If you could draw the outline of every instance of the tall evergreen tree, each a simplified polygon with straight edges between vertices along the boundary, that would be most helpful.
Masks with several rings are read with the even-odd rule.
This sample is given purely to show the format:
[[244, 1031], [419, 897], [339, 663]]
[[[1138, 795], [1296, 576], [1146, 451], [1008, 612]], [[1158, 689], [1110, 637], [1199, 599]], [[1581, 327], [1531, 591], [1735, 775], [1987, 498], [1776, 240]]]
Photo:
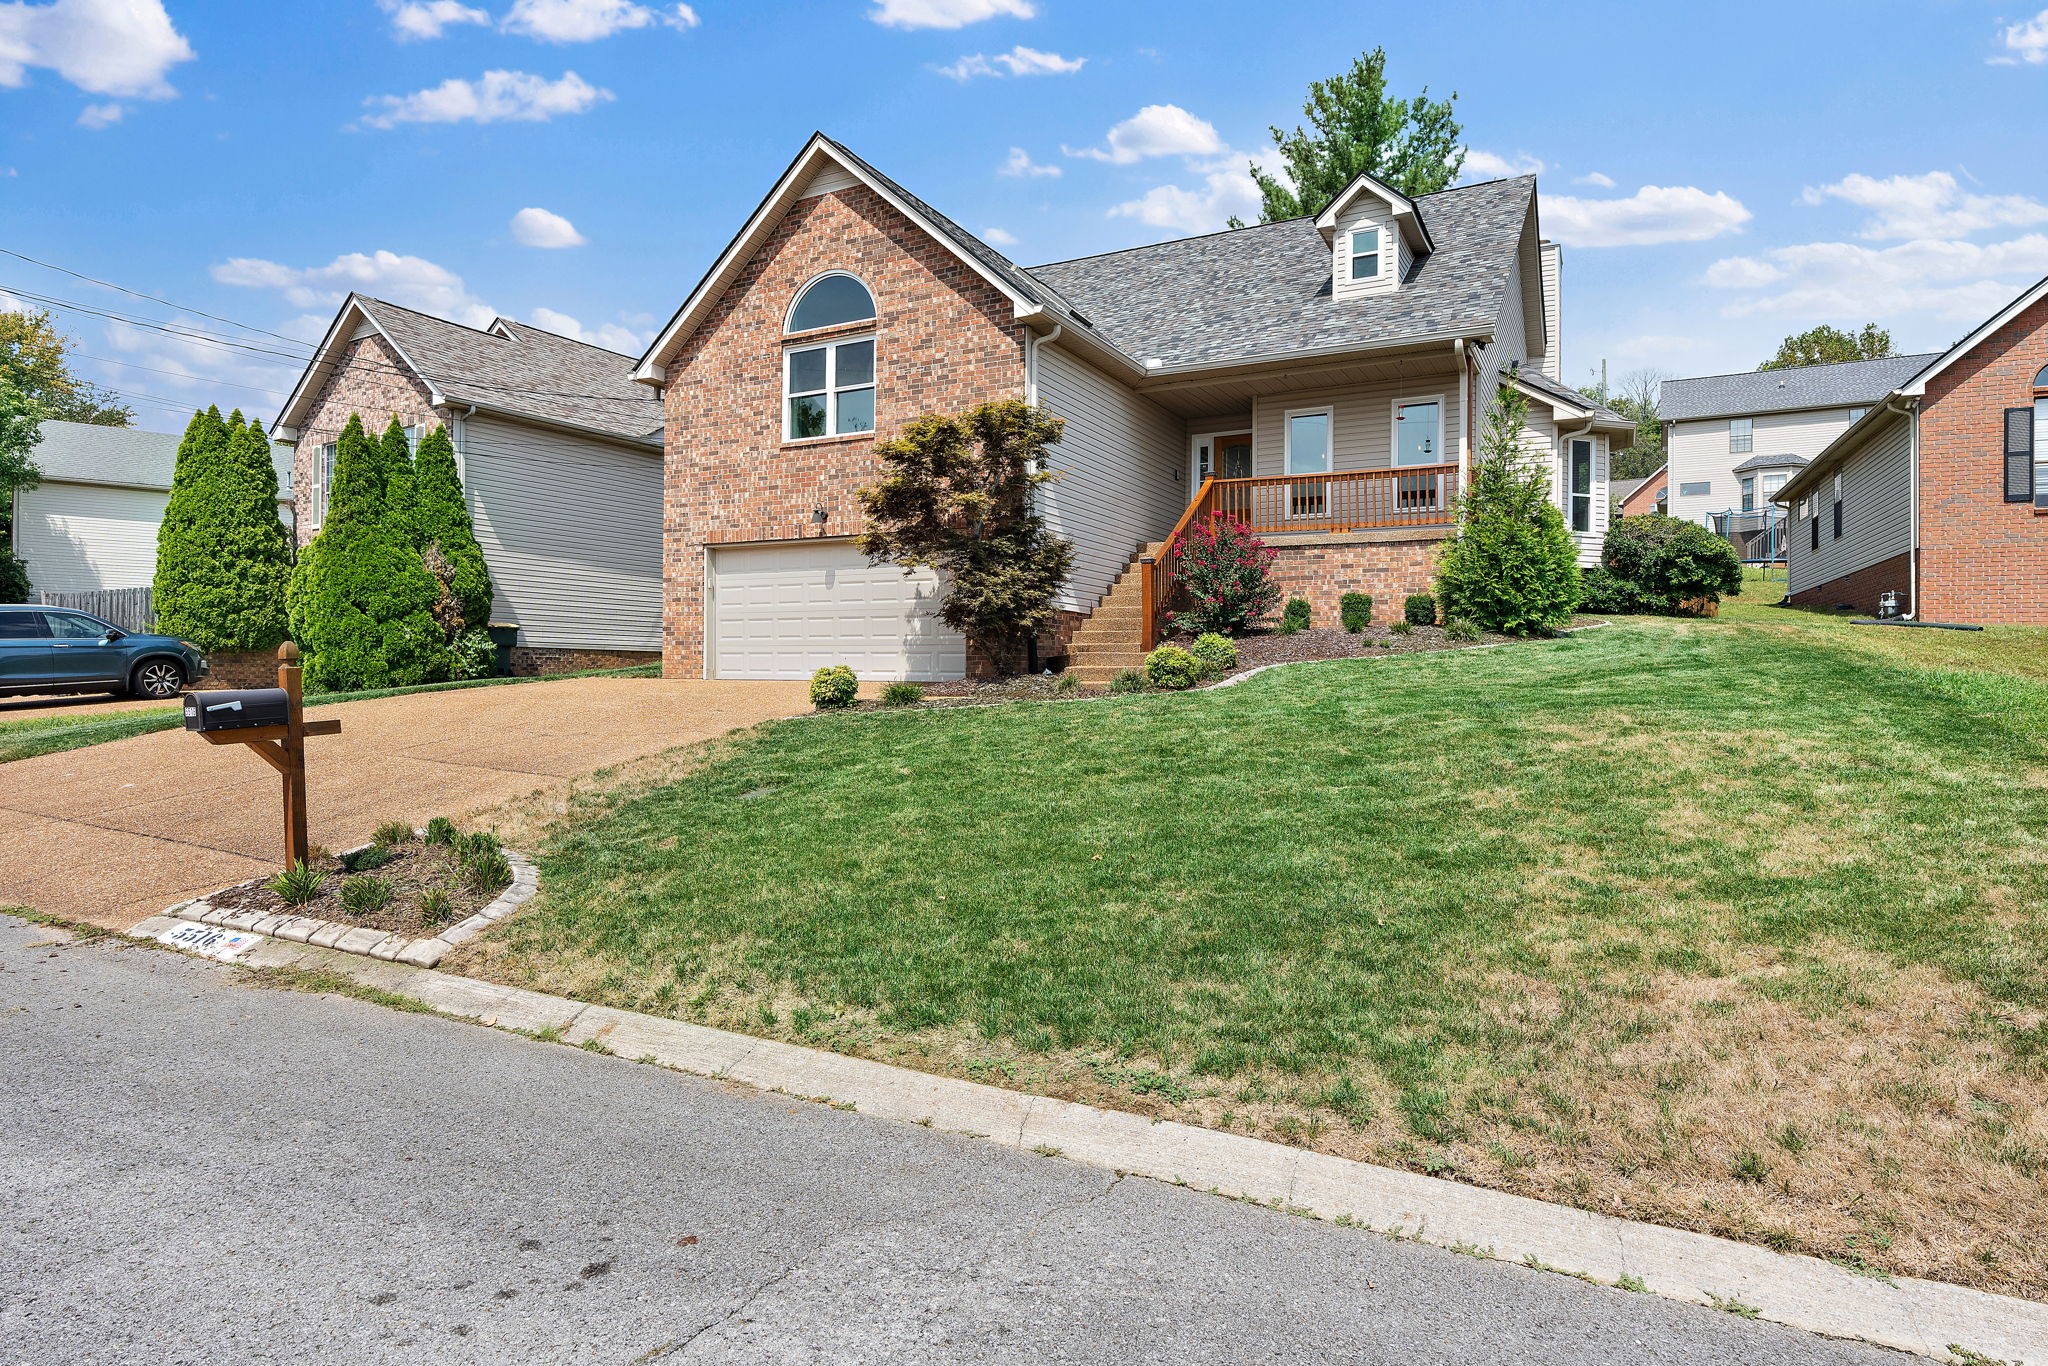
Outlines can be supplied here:
[[1503, 387], [1489, 408], [1470, 487], [1460, 501], [1459, 535], [1441, 548], [1435, 587], [1446, 621], [1464, 617], [1485, 629], [1516, 635], [1549, 634], [1566, 627], [1581, 597], [1576, 545], [1551, 497], [1549, 476], [1541, 466], [1531, 463], [1521, 442], [1528, 404], [1517, 391]]
[[415, 545], [421, 544], [415, 517], [414, 486], [414, 459], [405, 430], [394, 414], [379, 441], [379, 452], [385, 490], [386, 516], [391, 519], [394, 532]]
[[390, 515], [381, 442], [368, 435], [359, 416], [352, 415], [339, 438], [325, 524], [301, 555], [287, 597], [292, 633], [306, 655], [307, 682], [321, 689], [352, 689], [414, 684], [445, 677], [450, 665], [444, 632], [432, 613], [439, 591], [410, 540], [398, 534]]
[[267, 438], [255, 421], [244, 423], [238, 410], [224, 423], [215, 408], [195, 415], [180, 446], [172, 488], [159, 533], [153, 597], [160, 630], [217, 651], [271, 650], [287, 636], [285, 593], [291, 570], [289, 537], [277, 514], [278, 485]]
[[493, 590], [486, 562], [477, 541], [458, 472], [453, 444], [445, 428], [437, 426], [422, 439], [414, 467], [414, 516], [416, 531], [429, 566], [459, 604], [462, 628], [473, 630], [487, 625]]

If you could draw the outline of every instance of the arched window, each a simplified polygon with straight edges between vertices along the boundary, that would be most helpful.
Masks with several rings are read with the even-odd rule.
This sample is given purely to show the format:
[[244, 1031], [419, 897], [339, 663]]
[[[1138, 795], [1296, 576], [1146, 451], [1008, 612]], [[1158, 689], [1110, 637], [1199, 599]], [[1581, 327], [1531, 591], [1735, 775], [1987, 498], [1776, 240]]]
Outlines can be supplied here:
[[2042, 370], [2035, 375], [2034, 384], [2035, 389], [2048, 389], [2048, 366], [2044, 366]]
[[[784, 440], [798, 440], [873, 432], [875, 424], [875, 339], [871, 334], [809, 345], [795, 344], [784, 349]], [[793, 333], [873, 321], [877, 313], [871, 293], [855, 276], [833, 272], [816, 279], [801, 292], [790, 310], [785, 331]]]
[[821, 276], [802, 291], [791, 310], [785, 331], [793, 333], [875, 319], [876, 310], [872, 296], [862, 282], [853, 276], [841, 272]]

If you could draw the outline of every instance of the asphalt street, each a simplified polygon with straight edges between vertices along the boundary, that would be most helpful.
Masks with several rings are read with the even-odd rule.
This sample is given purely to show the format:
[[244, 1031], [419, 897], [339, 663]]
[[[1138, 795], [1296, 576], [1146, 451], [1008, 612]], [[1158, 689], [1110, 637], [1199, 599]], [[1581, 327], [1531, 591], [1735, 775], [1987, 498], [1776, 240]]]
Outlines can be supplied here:
[[977, 1141], [342, 997], [259, 987], [243, 971], [115, 941], [79, 942], [0, 916], [0, 1362], [975, 1362], [1744, 1363], [1904, 1363], [1911, 1358], [1685, 1305], [1438, 1250]]

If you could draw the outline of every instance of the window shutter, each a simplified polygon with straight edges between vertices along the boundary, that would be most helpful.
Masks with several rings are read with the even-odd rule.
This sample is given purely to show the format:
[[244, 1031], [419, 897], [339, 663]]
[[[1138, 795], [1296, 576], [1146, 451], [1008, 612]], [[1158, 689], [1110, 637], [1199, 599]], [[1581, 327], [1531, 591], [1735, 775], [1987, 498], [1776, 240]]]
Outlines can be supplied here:
[[2009, 408], [2004, 411], [2004, 501], [2011, 503], [2026, 503], [2034, 500], [2034, 414], [2032, 408]]

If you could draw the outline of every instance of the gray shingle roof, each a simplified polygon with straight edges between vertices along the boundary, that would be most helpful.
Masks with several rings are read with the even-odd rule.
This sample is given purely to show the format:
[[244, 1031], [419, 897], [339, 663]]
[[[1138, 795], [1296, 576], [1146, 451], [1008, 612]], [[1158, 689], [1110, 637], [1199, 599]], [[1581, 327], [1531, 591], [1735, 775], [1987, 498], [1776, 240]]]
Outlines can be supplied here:
[[1533, 176], [1450, 189], [1415, 200], [1438, 249], [1415, 264], [1397, 290], [1341, 303], [1332, 297], [1330, 248], [1307, 217], [1029, 268], [1025, 274], [1082, 312], [1104, 338], [1140, 363], [1155, 358], [1168, 366], [1217, 365], [1288, 353], [1393, 344], [1403, 340], [1493, 327], [1535, 191]]
[[[181, 436], [132, 428], [119, 428], [49, 419], [38, 425], [42, 438], [29, 453], [45, 481], [85, 483], [167, 491], [172, 485]], [[279, 471], [281, 487], [289, 479], [290, 451], [272, 446], [273, 462]]]
[[473, 403], [502, 412], [574, 426], [636, 441], [658, 441], [663, 415], [659, 395], [630, 378], [635, 359], [524, 324], [498, 319], [492, 331], [482, 331], [359, 294], [357, 301], [439, 394], [454, 404]]
[[1631, 419], [1600, 403], [1588, 395], [1552, 379], [1531, 368], [1519, 368], [1514, 371], [1517, 380], [1524, 385], [1605, 419], [1620, 423], [1633, 423]]
[[1942, 352], [1881, 359], [1664, 381], [1659, 394], [1659, 417], [1666, 421], [1745, 415], [1819, 408], [1873, 405], [1940, 357]]
[[1789, 468], [1803, 468], [1808, 462], [1808, 458], [1787, 454], [1770, 455], [1765, 454], [1753, 456], [1735, 467], [1733, 472], [1738, 474], [1768, 468], [1778, 469]]

